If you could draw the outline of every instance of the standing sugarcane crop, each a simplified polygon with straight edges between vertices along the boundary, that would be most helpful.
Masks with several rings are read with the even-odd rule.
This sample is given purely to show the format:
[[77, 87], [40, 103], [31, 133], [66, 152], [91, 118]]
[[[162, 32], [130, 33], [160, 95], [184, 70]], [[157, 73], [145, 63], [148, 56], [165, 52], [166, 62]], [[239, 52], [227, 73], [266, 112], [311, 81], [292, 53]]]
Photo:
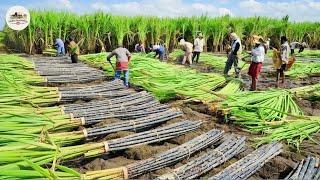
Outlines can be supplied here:
[[285, 80], [285, 77], [284, 72], [289, 61], [289, 57], [290, 49], [287, 38], [286, 36], [282, 36], [281, 39], [280, 56], [281, 63], [280, 67], [277, 68], [277, 86], [278, 88], [280, 84], [279, 79], [280, 77], [281, 81], [282, 86], [283, 85]]
[[119, 45], [117, 49], [113, 50], [107, 57], [107, 59], [111, 64], [111, 58], [114, 56], [116, 56], [117, 61], [116, 62], [116, 67], [115, 71], [114, 80], [119, 79], [122, 71], [124, 74], [124, 85], [127, 87], [129, 87], [128, 80], [129, 82], [129, 62], [131, 58], [131, 53], [125, 48], [121, 46], [123, 45]]
[[242, 48], [241, 41], [237, 34], [236, 33], [232, 33], [231, 32], [230, 37], [232, 41], [231, 46], [231, 50], [228, 56], [228, 58], [225, 65], [224, 71], [224, 75], [227, 76], [228, 76], [228, 73], [232, 66], [233, 64], [234, 66], [236, 79], [239, 76], [240, 72], [240, 68], [238, 67], [239, 59], [241, 59]]
[[248, 73], [252, 78], [251, 90], [256, 91], [257, 89], [257, 85], [258, 77], [260, 73], [262, 66], [263, 61], [264, 63], [264, 59], [267, 49], [264, 45], [265, 42], [262, 37], [258, 36], [254, 36], [254, 40], [255, 47], [252, 49], [251, 54], [252, 55], [251, 62]]
[[[204, 41], [202, 33], [199, 33], [197, 37], [194, 41], [194, 50], [192, 60], [193, 62], [198, 63], [201, 51], [202, 53], [203, 51]], [[196, 62], [195, 60], [196, 57]]]
[[192, 60], [193, 44], [191, 43], [184, 40], [186, 39], [182, 38], [180, 38], [178, 40], [179, 42], [179, 46], [181, 46], [181, 48], [184, 52], [185, 50], [185, 53], [181, 64], [183, 64], [184, 65], [187, 59], [189, 63], [189, 66], [193, 65], [192, 64]]

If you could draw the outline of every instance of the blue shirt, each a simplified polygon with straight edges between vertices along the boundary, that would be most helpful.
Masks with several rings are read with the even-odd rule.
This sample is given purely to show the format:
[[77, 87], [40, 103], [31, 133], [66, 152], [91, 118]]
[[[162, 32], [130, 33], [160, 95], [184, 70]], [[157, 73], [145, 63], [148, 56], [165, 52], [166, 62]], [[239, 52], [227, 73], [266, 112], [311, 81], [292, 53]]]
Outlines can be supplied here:
[[56, 39], [55, 45], [57, 45], [59, 47], [64, 47], [64, 42], [60, 39]]
[[158, 51], [162, 53], [164, 53], [165, 49], [164, 46], [160, 45], [158, 48]]

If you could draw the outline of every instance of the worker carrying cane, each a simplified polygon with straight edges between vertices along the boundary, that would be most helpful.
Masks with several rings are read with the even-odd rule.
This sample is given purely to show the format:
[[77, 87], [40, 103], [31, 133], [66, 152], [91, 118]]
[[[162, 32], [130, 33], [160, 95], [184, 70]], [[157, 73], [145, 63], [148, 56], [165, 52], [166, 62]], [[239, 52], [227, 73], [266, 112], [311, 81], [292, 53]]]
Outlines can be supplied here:
[[107, 59], [110, 63], [113, 56], [116, 56], [116, 65], [114, 79], [115, 80], [120, 78], [122, 71], [124, 74], [124, 85], [127, 87], [129, 87], [129, 64], [131, 57], [131, 53], [125, 48], [121, 45], [117, 45], [119, 46], [114, 50], [107, 56]]

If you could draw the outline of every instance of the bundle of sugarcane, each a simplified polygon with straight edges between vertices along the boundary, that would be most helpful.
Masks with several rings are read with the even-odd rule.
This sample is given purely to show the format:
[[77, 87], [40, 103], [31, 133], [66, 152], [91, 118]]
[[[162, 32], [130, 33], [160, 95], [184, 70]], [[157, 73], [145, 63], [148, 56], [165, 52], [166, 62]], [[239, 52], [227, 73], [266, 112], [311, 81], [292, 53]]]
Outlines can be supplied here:
[[89, 73], [91, 74], [79, 75], [80, 76], [74, 75], [69, 75], [51, 76], [45, 76], [45, 79], [46, 77], [48, 83], [60, 84], [71, 83], [88, 83], [94, 81], [100, 80], [104, 80], [106, 78], [104, 75], [93, 73]]
[[320, 160], [318, 157], [314, 157], [308, 156], [307, 158], [302, 160], [299, 164], [285, 179], [293, 180], [297, 179], [302, 180], [319, 180], [320, 178]]
[[59, 108], [55, 107], [45, 108], [37, 108], [22, 106], [14, 106], [0, 105], [0, 128], [1, 126], [0, 135], [0, 146], [17, 145], [17, 144], [22, 145], [23, 143], [16, 142], [15, 138], [23, 140], [46, 141], [45, 134], [47, 131], [52, 133], [70, 130], [83, 124], [80, 119], [73, 118], [71, 114], [62, 114]]
[[248, 155], [241, 159], [235, 163], [229, 166], [225, 169], [212, 177], [209, 178], [209, 180], [230, 179], [237, 180], [241, 180], [249, 178], [249, 177], [260, 169], [263, 165], [274, 157], [281, 153], [283, 147], [281, 143], [274, 142], [269, 144], [262, 146]]
[[157, 178], [158, 180], [162, 180], [185, 179], [195, 179], [223, 163], [227, 161], [231, 158], [239, 153], [244, 150], [245, 142], [245, 137], [241, 137], [237, 138], [237, 137], [230, 136], [226, 138], [225, 138], [222, 144], [220, 144], [217, 148], [213, 149], [210, 149], [209, 152], [191, 161], [186, 164], [175, 169], [171, 172], [163, 175]]
[[284, 118], [288, 115], [300, 116], [304, 113], [295, 102], [293, 93], [287, 90], [269, 90], [262, 92], [241, 92], [233, 95], [229, 95], [227, 99], [222, 103], [222, 109], [229, 109], [232, 117], [236, 124], [239, 124], [247, 128], [252, 131], [261, 131], [265, 129], [264, 122], [269, 121], [280, 120]]
[[313, 134], [320, 132], [320, 117], [318, 116], [302, 116], [300, 117], [289, 117], [280, 121], [270, 122], [266, 122], [264, 123], [265, 129], [264, 127], [265, 130], [263, 131], [266, 135], [257, 139], [259, 144], [267, 143], [273, 141], [278, 140], [276, 141], [285, 140], [289, 143], [294, 144], [298, 149], [300, 144], [303, 140], [311, 138]]
[[10, 68], [17, 69], [32, 70], [34, 67], [32, 62], [25, 59], [16, 55], [2, 54], [0, 56], [0, 69]]
[[57, 50], [55, 49], [47, 48], [43, 50], [42, 53], [43, 55], [52, 56], [56, 56], [57, 54]]
[[123, 120], [129, 120], [145, 117], [151, 114], [163, 112], [169, 109], [167, 105], [159, 105], [150, 108], [142, 109], [144, 110], [132, 111], [130, 108], [128, 112], [121, 111], [107, 112], [97, 112], [96, 114], [92, 113], [95, 115], [82, 114], [79, 116], [79, 114], [75, 115], [75, 117], [81, 117], [84, 119], [85, 124], [92, 124], [97, 123], [103, 121], [107, 119], [117, 118]]
[[167, 151], [157, 154], [152, 157], [148, 159], [136, 162], [137, 163], [130, 164], [124, 167], [103, 170], [97, 171], [92, 171], [86, 172], [83, 176], [84, 179], [97, 179], [101, 178], [106, 179], [131, 179], [146, 173], [153, 171], [172, 165], [185, 158], [189, 157], [196, 152], [209, 146], [221, 139], [224, 132], [219, 130], [213, 129], [208, 132], [197, 137], [181, 145]]
[[[34, 142], [33, 140], [27, 141], [19, 139], [14, 139], [15, 141], [23, 143], [30, 146], [22, 148], [14, 146], [0, 151], [0, 171], [8, 170], [13, 169], [18, 169], [24, 166], [29, 166], [23, 159], [28, 159], [32, 162], [41, 165], [52, 162], [56, 163], [61, 160], [65, 160], [70, 159], [84, 155], [86, 157], [90, 157], [99, 155], [113, 151], [117, 151], [145, 144], [153, 143], [162, 141], [173, 138], [186, 133], [194, 130], [200, 127], [201, 122], [197, 121], [183, 121], [152, 130], [134, 134], [120, 138], [107, 141], [81, 145], [75, 146], [63, 147], [59, 147], [53, 143], [52, 144], [46, 143]], [[50, 138], [47, 140], [50, 141]]]
[[45, 87], [33, 86], [21, 83], [17, 83], [11, 79], [3, 79], [0, 77], [1, 78], [0, 85], [0, 104], [6, 105], [10, 105], [29, 104], [40, 106], [44, 106], [48, 105], [53, 104], [60, 101], [61, 97], [60, 93], [59, 93], [57, 88], [53, 87]]
[[133, 120], [128, 121], [130, 122], [123, 122], [108, 124], [108, 125], [91, 128], [85, 128], [81, 131], [65, 132], [60, 133], [50, 134], [50, 138], [56, 143], [58, 144], [65, 145], [71, 144], [81, 140], [94, 138], [98, 136], [105, 135], [112, 133], [115, 133], [119, 131], [139, 131], [144, 130], [159, 124], [160, 123], [165, 122], [171, 119], [177, 118], [178, 117], [183, 115], [181, 114], [183, 113], [170, 110], [166, 111], [149, 115], [146, 117], [140, 118]]
[[219, 96], [225, 97], [227, 95], [236, 93], [241, 91], [242, 85], [242, 84], [241, 80], [237, 79], [232, 79], [228, 84], [218, 91], [217, 91], [213, 93]]
[[104, 83], [92, 86], [78, 87], [63, 87], [59, 88], [59, 92], [61, 93], [61, 101], [64, 102], [69, 102], [80, 99], [85, 100], [95, 99], [100, 98], [113, 98], [125, 96], [129, 95], [134, 93], [135, 91], [128, 89], [126, 89], [122, 82], [120, 80], [118, 81], [104, 82]]
[[92, 101], [85, 103], [81, 103], [69, 104], [64, 106], [64, 111], [67, 112], [73, 112], [77, 110], [81, 111], [87, 109], [102, 106], [106, 107], [107, 105], [109, 109], [118, 108], [120, 107], [132, 105], [137, 105], [144, 104], [151, 101], [154, 101], [154, 97], [148, 93], [144, 91], [141, 92], [137, 93], [133, 93], [129, 95], [110, 99], [106, 99], [97, 101]]
[[311, 101], [315, 101], [320, 100], [320, 83], [312, 85], [306, 86], [304, 86], [300, 87], [291, 89], [291, 92], [295, 93], [295, 94], [297, 97], [307, 99]]
[[21, 169], [14, 169], [10, 170], [0, 171], [0, 179], [50, 179], [48, 180], [61, 179], [69, 180], [73, 179], [75, 180], [80, 178], [81, 176], [82, 175], [78, 172], [65, 166], [63, 166], [56, 164], [52, 164], [50, 170], [48, 166], [44, 168], [26, 159], [25, 161], [28, 165], [28, 167]]

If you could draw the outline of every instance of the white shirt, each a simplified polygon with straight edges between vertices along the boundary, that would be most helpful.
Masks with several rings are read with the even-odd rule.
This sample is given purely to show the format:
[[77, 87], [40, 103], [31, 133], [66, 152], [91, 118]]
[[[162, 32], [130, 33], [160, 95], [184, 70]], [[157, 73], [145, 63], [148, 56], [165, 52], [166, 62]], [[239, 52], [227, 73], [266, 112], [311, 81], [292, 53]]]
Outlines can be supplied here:
[[194, 51], [197, 52], [203, 52], [204, 40], [205, 39], [196, 38], [194, 41]]
[[252, 61], [257, 63], [262, 62], [264, 61], [265, 53], [265, 47], [264, 49], [263, 45], [259, 45], [259, 46], [251, 50], [253, 51], [251, 51], [252, 57], [251, 59]]

